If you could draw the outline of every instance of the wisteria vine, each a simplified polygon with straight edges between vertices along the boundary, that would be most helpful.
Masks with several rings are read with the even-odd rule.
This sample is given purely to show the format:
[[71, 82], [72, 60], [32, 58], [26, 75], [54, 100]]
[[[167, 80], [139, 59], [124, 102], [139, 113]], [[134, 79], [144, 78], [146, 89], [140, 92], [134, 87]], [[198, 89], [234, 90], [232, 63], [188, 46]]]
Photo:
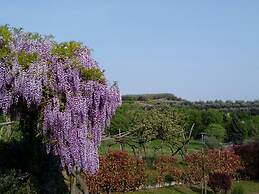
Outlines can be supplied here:
[[99, 165], [98, 154], [98, 147], [104, 127], [109, 124], [110, 119], [121, 102], [120, 94], [117, 85], [109, 86], [102, 71], [96, 62], [91, 56], [88, 48], [77, 42], [56, 43], [53, 39], [33, 33], [27, 33], [19, 29], [11, 28], [7, 26], [0, 26], [0, 109], [6, 114], [10, 111], [10, 107], [15, 106], [21, 98], [29, 109], [32, 105], [38, 107], [42, 118], [39, 122], [41, 122], [41, 131], [46, 140], [45, 143], [47, 152], [59, 156], [61, 161], [62, 167], [70, 173], [75, 166], [86, 172], [95, 173]]

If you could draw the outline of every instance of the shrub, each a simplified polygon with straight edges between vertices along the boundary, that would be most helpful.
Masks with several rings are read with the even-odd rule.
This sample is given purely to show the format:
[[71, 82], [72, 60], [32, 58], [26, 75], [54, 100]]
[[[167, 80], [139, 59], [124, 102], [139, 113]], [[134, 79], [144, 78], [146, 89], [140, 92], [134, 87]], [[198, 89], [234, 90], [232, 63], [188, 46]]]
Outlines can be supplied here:
[[29, 174], [25, 173], [18, 172], [14, 170], [11, 170], [5, 173], [1, 174], [0, 175], [0, 193], [4, 194], [4, 193], [8, 194], [9, 193], [16, 193], [20, 194], [27, 193], [34, 194], [38, 193], [37, 189], [36, 189], [32, 183], [31, 183]]
[[208, 178], [209, 173], [210, 174], [221, 173], [229, 175], [230, 177], [234, 177], [237, 173], [238, 170], [242, 168], [241, 163], [239, 156], [234, 153], [233, 151], [229, 150], [208, 150], [208, 151], [204, 153], [204, 155], [200, 152], [193, 153], [186, 156], [185, 159], [186, 166], [184, 172], [186, 178], [186, 182], [193, 183], [199, 183], [202, 181], [203, 177], [203, 173], [205, 174], [205, 178]]
[[85, 175], [86, 183], [89, 187], [90, 193], [94, 193], [94, 194], [102, 192], [121, 192], [132, 191], [137, 190], [140, 186], [144, 184], [145, 179], [144, 170], [144, 164], [142, 160], [133, 156], [131, 156], [127, 153], [122, 151], [118, 151], [114, 152], [110, 152], [106, 155], [100, 158], [100, 168], [98, 172], [94, 175], [87, 174]]
[[216, 138], [217, 140], [222, 141], [223, 141], [226, 135], [226, 130], [219, 124], [210, 124], [205, 130], [205, 132], [209, 135], [207, 136], [212, 136]]
[[238, 185], [234, 187], [231, 193], [232, 194], [244, 194], [245, 192], [244, 187], [242, 185]]
[[227, 193], [227, 191], [229, 191], [231, 187], [231, 177], [229, 175], [222, 173], [213, 173], [215, 174], [210, 174], [209, 176], [208, 185], [213, 191], [215, 193], [219, 192], [223, 192]]
[[172, 156], [160, 156], [155, 162], [155, 166], [158, 171], [159, 174], [157, 178], [157, 182], [160, 183], [175, 181], [180, 181], [182, 173], [181, 169], [176, 167], [176, 158]]
[[244, 167], [242, 171], [240, 172], [245, 176], [247, 176], [251, 178], [252, 179], [259, 179], [259, 142], [256, 143], [240, 145], [237, 145], [233, 147], [234, 150], [236, 154], [240, 156], [242, 164]]
[[[58, 158], [50, 155], [45, 155], [41, 152], [37, 152], [38, 150], [35, 145], [29, 145], [25, 141], [20, 142], [14, 141], [8, 142], [0, 142], [0, 188], [3, 188], [8, 189], [8, 185], [10, 185], [9, 190], [4, 190], [8, 193], [18, 193], [24, 189], [22, 185], [28, 184], [24, 181], [28, 174], [29, 176], [30, 184], [37, 189], [39, 193], [67, 193], [67, 187], [65, 183], [62, 175], [60, 171], [59, 160]], [[13, 190], [18, 188], [19, 185], [20, 190], [16, 192]], [[32, 161], [27, 159], [33, 157]], [[0, 189], [0, 193], [6, 193], [1, 190]], [[28, 191], [23, 193], [29, 193]], [[29, 146], [32, 148], [27, 148]], [[32, 153], [33, 149], [35, 151]], [[19, 177], [23, 177], [22, 179]]]
[[209, 149], [214, 149], [222, 147], [221, 146], [220, 142], [217, 138], [213, 136], [210, 136], [206, 138], [205, 141], [205, 142]]

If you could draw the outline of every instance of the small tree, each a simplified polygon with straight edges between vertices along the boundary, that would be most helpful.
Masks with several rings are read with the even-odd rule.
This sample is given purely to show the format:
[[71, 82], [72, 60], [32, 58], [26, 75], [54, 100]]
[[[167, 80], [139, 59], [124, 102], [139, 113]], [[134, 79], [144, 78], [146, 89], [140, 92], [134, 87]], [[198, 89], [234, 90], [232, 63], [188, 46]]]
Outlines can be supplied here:
[[170, 148], [172, 155], [176, 153], [179, 147], [181, 147], [184, 142], [183, 137], [184, 131], [183, 122], [183, 115], [175, 110], [167, 106], [163, 106], [159, 107], [153, 108], [138, 112], [135, 116], [134, 127], [131, 131], [131, 141], [135, 141], [139, 146], [143, 148], [145, 153], [146, 144], [151, 141], [156, 140], [161, 140], [162, 143]]
[[206, 132], [208, 136], [212, 136], [216, 138], [217, 139], [222, 142], [226, 136], [226, 130], [219, 124], [211, 124], [205, 129], [205, 133]]

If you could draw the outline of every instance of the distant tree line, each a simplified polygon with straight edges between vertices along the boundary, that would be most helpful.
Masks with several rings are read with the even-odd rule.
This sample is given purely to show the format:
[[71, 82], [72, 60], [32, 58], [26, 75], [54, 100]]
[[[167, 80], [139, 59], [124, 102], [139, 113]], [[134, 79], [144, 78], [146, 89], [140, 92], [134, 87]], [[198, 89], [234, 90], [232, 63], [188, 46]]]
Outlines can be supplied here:
[[190, 101], [177, 97], [173, 94], [167, 93], [160, 93], [158, 94], [148, 94], [130, 95], [126, 95], [122, 96], [122, 100], [125, 101], [138, 101], [148, 105], [156, 105], [167, 104], [174, 107], [183, 108], [211, 109], [209, 108], [211, 108], [220, 110], [226, 112], [246, 112], [252, 115], [259, 115], [259, 100], [250, 101], [240, 100], [233, 101], [231, 100], [221, 101], [223, 100], [205, 101], [193, 101], [195, 102]]
[[157, 100], [162, 100], [160, 99], [169, 100], [175, 100], [180, 101], [184, 99], [182, 99], [177, 97], [173, 94], [167, 93], [160, 93], [158, 94], [144, 94], [128, 95], [124, 95], [122, 96], [122, 100], [127, 101], [131, 100], [134, 101], [140, 101]]
[[[207, 134], [206, 139], [208, 146], [216, 147], [225, 142], [231, 142], [235, 144], [241, 144], [246, 141], [259, 137], [259, 113], [248, 111], [244, 111], [239, 108], [226, 110], [217, 108], [211, 108], [205, 104], [214, 104], [211, 102], [207, 102], [202, 105], [198, 106], [202, 102], [193, 103], [193, 106], [176, 106], [168, 103], [168, 100], [154, 99], [158, 96], [149, 95], [153, 98], [145, 101], [135, 100], [128, 98], [124, 99], [123, 103], [112, 120], [110, 127], [106, 129], [108, 134], [118, 134], [119, 132], [126, 132], [135, 129], [139, 129], [143, 130], [148, 127], [149, 127], [149, 131], [156, 131], [159, 129], [150, 129], [161, 126], [166, 121], [170, 119], [168, 111], [172, 114], [176, 114], [181, 115], [181, 126], [187, 134], [189, 132], [193, 124], [195, 124], [192, 131], [192, 138], [197, 139], [201, 137], [200, 133], [204, 132]], [[258, 101], [251, 102], [237, 101], [237, 102], [231, 104], [237, 106], [237, 104], [241, 105], [246, 103], [251, 104], [251, 108], [256, 108], [256, 106], [252, 106], [252, 104], [256, 104]], [[163, 117], [158, 116], [161, 112], [161, 107], [167, 107], [167, 115], [161, 116]], [[147, 119], [151, 124], [148, 126], [140, 127]], [[152, 121], [156, 118], [160, 119], [161, 123]], [[229, 105], [232, 103], [228, 102], [225, 102], [225, 106], [228, 103]], [[137, 134], [136, 130], [134, 134]], [[143, 134], [147, 134], [142, 131]], [[160, 95], [164, 97], [161, 93]], [[259, 108], [259, 101], [258, 106]]]

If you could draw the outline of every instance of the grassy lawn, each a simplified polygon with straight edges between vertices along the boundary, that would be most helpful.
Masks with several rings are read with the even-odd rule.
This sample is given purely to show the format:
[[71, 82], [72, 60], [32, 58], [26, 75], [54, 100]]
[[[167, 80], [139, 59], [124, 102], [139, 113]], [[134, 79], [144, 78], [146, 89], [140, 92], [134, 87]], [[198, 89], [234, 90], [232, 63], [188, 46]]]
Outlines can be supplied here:
[[194, 151], [201, 150], [202, 146], [201, 142], [197, 140], [191, 140], [188, 146], [188, 150], [190, 151]]
[[[161, 154], [171, 155], [171, 150], [166, 146], [162, 146], [161, 149], [157, 149], [157, 150], [155, 148], [159, 147], [161, 142], [159, 140], [155, 140], [153, 141], [148, 143], [146, 147], [146, 150], [147, 156], [153, 156], [158, 153]], [[102, 143], [99, 149], [100, 154], [105, 154], [107, 151], [109, 147], [109, 143], [111, 145], [110, 148], [110, 150], [120, 150], [120, 145], [118, 144], [116, 144], [112, 141], [107, 141]], [[188, 151], [192, 152], [194, 151], [201, 150], [201, 148], [202, 144], [199, 141], [195, 140], [191, 140], [189, 144], [188, 145]], [[126, 151], [131, 154], [133, 154], [133, 151], [130, 146], [126, 145], [125, 146], [125, 151]], [[154, 151], [156, 150], [156, 152]]]
[[234, 186], [241, 185], [245, 190], [245, 194], [259, 194], [259, 182], [251, 181], [236, 181], [234, 184]]
[[188, 188], [180, 186], [175, 186], [173, 187], [168, 187], [157, 189], [152, 190], [148, 190], [144, 191], [146, 190], [135, 192], [129, 192], [126, 194], [197, 194], [199, 193], [195, 192]]
[[[126, 194], [198, 194], [202, 192], [196, 187], [192, 188], [190, 188], [182, 186], [173, 186], [171, 187], [167, 187], [158, 189], [146, 190], [139, 191], [133, 192], [129, 192]], [[242, 185], [245, 191], [245, 194], [259, 194], [259, 182], [249, 181], [236, 181], [233, 186]], [[211, 190], [208, 194], [212, 194]]]

